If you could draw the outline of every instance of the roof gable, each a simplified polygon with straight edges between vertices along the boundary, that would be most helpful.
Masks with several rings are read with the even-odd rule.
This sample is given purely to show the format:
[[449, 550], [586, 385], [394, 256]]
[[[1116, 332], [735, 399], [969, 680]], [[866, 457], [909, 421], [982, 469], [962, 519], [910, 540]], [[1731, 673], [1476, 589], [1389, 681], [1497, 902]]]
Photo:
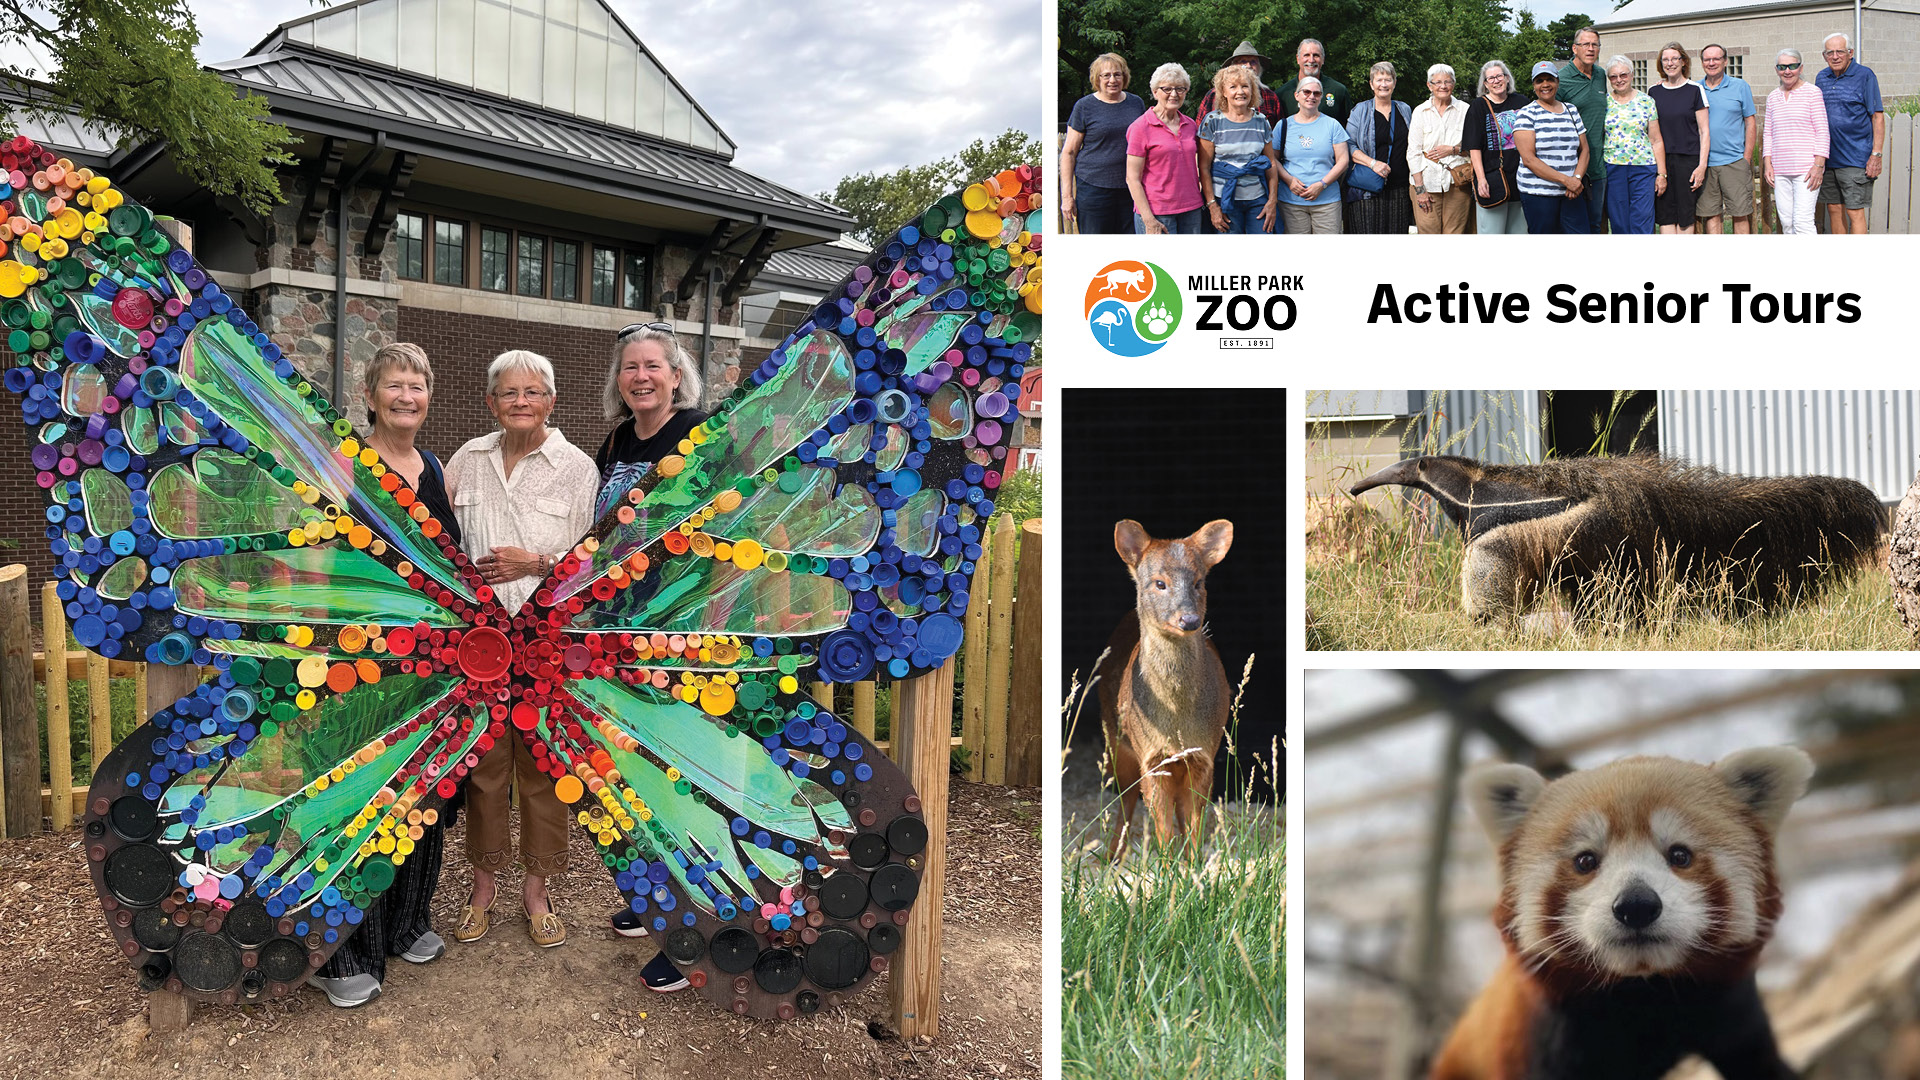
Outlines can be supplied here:
[[287, 22], [249, 55], [270, 51], [279, 38], [528, 103], [544, 109], [646, 134], [731, 158], [736, 146], [602, 0], [358, 0]]

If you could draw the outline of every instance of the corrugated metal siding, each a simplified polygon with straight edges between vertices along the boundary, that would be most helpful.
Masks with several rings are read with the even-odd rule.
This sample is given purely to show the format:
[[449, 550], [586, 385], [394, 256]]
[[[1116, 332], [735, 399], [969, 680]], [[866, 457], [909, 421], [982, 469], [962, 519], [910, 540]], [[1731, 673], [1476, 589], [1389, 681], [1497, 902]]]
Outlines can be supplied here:
[[1512, 464], [1535, 463], [1542, 459], [1540, 397], [1537, 391], [1453, 391], [1427, 391], [1424, 398], [1422, 436], [1427, 436], [1421, 448], [1427, 452], [1461, 455], [1492, 463]]
[[1916, 443], [1916, 419], [1920, 417], [1920, 391], [1864, 390], [1684, 390], [1659, 392], [1659, 426], [1662, 452], [1727, 471], [1756, 476], [1829, 475], [1853, 478], [1867, 485], [1883, 500], [1898, 501], [1920, 470], [1920, 444]]

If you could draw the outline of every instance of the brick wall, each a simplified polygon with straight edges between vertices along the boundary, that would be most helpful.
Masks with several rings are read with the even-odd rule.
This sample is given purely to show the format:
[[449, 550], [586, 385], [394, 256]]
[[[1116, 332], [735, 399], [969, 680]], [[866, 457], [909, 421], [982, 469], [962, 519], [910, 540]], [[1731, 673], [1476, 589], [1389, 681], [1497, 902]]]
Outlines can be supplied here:
[[[0, 473], [0, 546], [0, 563], [24, 562], [27, 566], [30, 589], [37, 593], [39, 583], [53, 576], [54, 564], [45, 535], [45, 495], [34, 482], [28, 455], [34, 443], [33, 430], [22, 423], [17, 396], [0, 393], [0, 459], [8, 463], [5, 471]], [[0, 349], [0, 363], [7, 367], [14, 366], [13, 355]]]

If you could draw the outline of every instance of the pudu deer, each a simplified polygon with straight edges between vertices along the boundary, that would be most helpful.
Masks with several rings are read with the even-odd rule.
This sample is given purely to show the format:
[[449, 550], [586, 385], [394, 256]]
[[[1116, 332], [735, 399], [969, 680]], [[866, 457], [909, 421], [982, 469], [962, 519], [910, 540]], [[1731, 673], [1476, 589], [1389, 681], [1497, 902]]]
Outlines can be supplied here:
[[1183, 836], [1197, 850], [1217, 751], [1223, 739], [1230, 703], [1230, 687], [1217, 651], [1204, 632], [1207, 612], [1206, 575], [1227, 553], [1233, 537], [1232, 522], [1215, 519], [1182, 540], [1153, 539], [1137, 521], [1118, 521], [1113, 535], [1117, 552], [1130, 571], [1136, 590], [1136, 607], [1117, 626], [1098, 672], [1104, 734], [1122, 803], [1110, 845], [1109, 859], [1122, 858], [1127, 832], [1143, 795], [1157, 836], [1163, 845]]

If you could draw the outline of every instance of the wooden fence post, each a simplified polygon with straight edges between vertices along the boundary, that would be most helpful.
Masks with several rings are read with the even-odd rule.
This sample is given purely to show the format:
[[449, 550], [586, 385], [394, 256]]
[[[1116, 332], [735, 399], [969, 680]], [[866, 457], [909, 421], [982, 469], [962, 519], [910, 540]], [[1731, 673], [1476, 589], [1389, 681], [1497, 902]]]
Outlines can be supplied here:
[[1008, 690], [1011, 662], [1012, 630], [1012, 596], [1014, 572], [1014, 525], [1010, 515], [1002, 515], [991, 531], [989, 623], [985, 713], [986, 746], [984, 782], [999, 785], [1006, 784], [1007, 768], [1006, 756], [1007, 740]]
[[986, 706], [988, 682], [987, 670], [990, 647], [988, 639], [988, 621], [991, 575], [991, 539], [990, 535], [985, 546], [988, 557], [977, 561], [965, 620], [962, 707], [962, 745], [968, 750], [967, 781], [979, 783], [985, 780], [987, 749], [987, 721]]
[[0, 756], [4, 756], [5, 784], [5, 834], [11, 838], [41, 832], [40, 757], [37, 710], [34, 700], [30, 605], [25, 565], [15, 564], [0, 568]]
[[853, 684], [853, 722], [856, 729], [871, 742], [875, 737], [875, 683], [871, 680], [862, 680]]
[[813, 683], [811, 687], [811, 695], [816, 703], [821, 709], [829, 712], [833, 711], [834, 697], [834, 688], [832, 683], [821, 681]]
[[[164, 708], [170, 708], [176, 700], [192, 692], [200, 678], [199, 668], [191, 664], [151, 666], [146, 678], [146, 692], [141, 701], [149, 717]], [[162, 989], [148, 995], [150, 1029], [157, 1032], [174, 1032], [183, 1030], [191, 1023], [195, 1009], [194, 1000], [172, 990]]]
[[62, 602], [57, 594], [57, 582], [46, 581], [41, 590], [42, 636], [46, 667], [45, 675], [49, 788], [49, 822], [54, 832], [65, 829], [72, 820], [72, 785], [69, 696], [66, 642], [67, 631]]
[[97, 774], [100, 764], [113, 747], [110, 671], [108, 659], [90, 650], [87, 656], [87, 677], [89, 685], [91, 713], [90, 742], [92, 769]]
[[921, 887], [904, 932], [902, 943], [891, 958], [889, 989], [895, 1027], [903, 1039], [933, 1038], [938, 1036], [943, 905], [949, 784], [950, 740], [954, 666], [950, 658], [940, 669], [896, 685], [892, 732], [893, 756], [917, 792], [928, 834]]
[[1040, 738], [1041, 730], [1042, 612], [1042, 572], [1043, 530], [1042, 519], [1035, 517], [1022, 524], [1011, 656], [1011, 702], [1008, 722], [1006, 778], [1008, 783], [1034, 787], [1041, 784]]

